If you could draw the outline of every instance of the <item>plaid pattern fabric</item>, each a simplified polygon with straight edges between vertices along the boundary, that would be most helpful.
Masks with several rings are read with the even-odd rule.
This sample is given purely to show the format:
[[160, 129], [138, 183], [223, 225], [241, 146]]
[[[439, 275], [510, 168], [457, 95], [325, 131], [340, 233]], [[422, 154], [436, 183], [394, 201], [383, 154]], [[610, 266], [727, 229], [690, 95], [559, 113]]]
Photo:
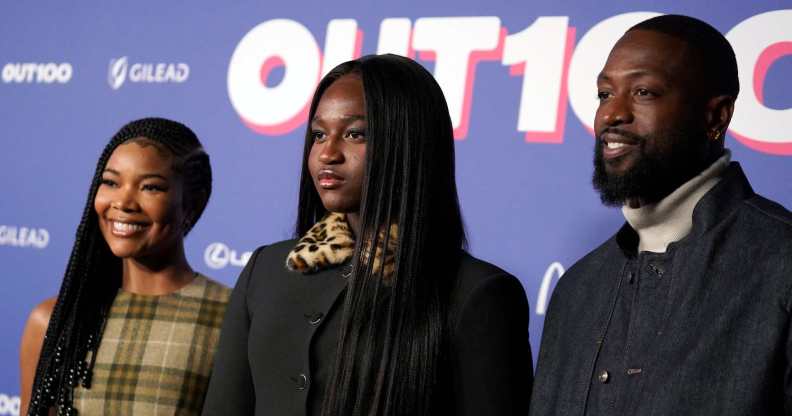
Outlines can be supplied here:
[[220, 334], [220, 329], [231, 290], [199, 274], [190, 284], [171, 294], [160, 296], [141, 295], [120, 291], [114, 300], [98, 351], [91, 389], [76, 388], [74, 392], [74, 405], [81, 416], [100, 415], [198, 415], [201, 411], [213, 362], [213, 357]]

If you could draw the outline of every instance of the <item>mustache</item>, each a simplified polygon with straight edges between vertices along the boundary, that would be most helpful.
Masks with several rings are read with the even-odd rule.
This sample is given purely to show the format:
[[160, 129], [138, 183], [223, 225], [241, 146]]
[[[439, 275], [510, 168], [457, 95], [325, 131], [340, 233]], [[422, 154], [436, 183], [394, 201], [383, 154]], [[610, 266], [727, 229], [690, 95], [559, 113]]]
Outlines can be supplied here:
[[596, 136], [599, 142], [603, 142], [603, 135], [608, 134], [618, 135], [631, 140], [638, 142], [642, 142], [646, 140], [645, 136], [638, 135], [624, 130], [617, 127], [606, 127], [599, 132]]

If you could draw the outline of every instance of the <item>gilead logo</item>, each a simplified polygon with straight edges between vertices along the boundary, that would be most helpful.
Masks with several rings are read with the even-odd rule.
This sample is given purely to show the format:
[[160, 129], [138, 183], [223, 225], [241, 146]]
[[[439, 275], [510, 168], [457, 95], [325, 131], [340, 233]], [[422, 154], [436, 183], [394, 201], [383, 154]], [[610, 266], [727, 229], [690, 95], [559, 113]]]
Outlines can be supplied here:
[[51, 63], [7, 63], [2, 70], [2, 79], [4, 83], [40, 83], [47, 84], [58, 83], [63, 84], [67, 83], [71, 80], [73, 73], [73, 69], [70, 63]]
[[129, 63], [128, 57], [124, 56], [123, 57], [111, 60], [109, 65], [108, 76], [108, 83], [112, 89], [117, 90], [127, 81], [134, 83], [183, 83], [189, 78], [190, 68], [188, 64], [184, 63]]
[[[471, 121], [470, 112], [478, 65], [500, 65], [504, 68], [502, 77], [519, 77], [523, 80], [519, 92], [507, 92], [519, 95], [519, 105], [512, 116], [516, 131], [526, 142], [563, 143], [567, 104], [587, 130], [593, 131], [594, 114], [598, 105], [596, 97], [596, 77], [617, 39], [632, 25], [659, 14], [654, 12], [630, 12], [608, 18], [596, 24], [585, 33], [578, 34], [567, 16], [541, 16], [521, 30], [509, 31], [496, 16], [408, 18], [388, 18], [381, 20], [375, 53], [392, 53], [434, 62], [434, 74], [445, 95], [457, 140], [466, 138]], [[228, 68], [227, 85], [230, 102], [245, 125], [261, 135], [282, 135], [294, 130], [305, 122], [312, 93], [319, 79], [337, 64], [360, 56], [365, 36], [355, 19], [334, 19], [327, 24], [324, 48], [320, 49], [315, 36], [302, 23], [287, 19], [272, 19], [255, 26], [242, 38], [232, 54]], [[773, 62], [792, 52], [792, 10], [777, 10], [756, 15], [737, 24], [726, 36], [734, 47], [737, 57], [741, 84], [744, 88], [739, 97], [730, 131], [743, 144], [755, 150], [792, 156], [792, 108], [779, 110], [766, 107], [763, 100], [764, 78]], [[275, 69], [284, 76], [273, 82]]]
[[21, 227], [6, 225], [0, 225], [0, 246], [8, 246], [24, 248], [32, 248], [43, 249], [47, 247], [50, 239], [50, 233], [44, 228]]

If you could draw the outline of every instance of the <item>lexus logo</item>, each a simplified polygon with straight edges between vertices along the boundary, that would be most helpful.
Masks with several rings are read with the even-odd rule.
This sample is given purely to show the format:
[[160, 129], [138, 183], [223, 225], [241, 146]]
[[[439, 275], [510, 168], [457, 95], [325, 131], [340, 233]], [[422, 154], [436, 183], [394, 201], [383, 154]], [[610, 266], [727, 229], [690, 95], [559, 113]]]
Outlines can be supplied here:
[[243, 267], [247, 262], [252, 254], [250, 251], [239, 254], [234, 250], [229, 248], [226, 244], [218, 242], [209, 244], [204, 253], [204, 260], [207, 266], [213, 269], [222, 269], [230, 265], [232, 266]]

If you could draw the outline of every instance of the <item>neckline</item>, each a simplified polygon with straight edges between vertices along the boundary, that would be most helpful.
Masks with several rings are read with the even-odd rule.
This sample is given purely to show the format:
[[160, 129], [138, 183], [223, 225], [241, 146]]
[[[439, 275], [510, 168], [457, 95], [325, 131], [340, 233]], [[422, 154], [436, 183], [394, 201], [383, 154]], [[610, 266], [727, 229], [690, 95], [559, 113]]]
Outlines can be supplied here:
[[193, 276], [193, 278], [190, 282], [183, 286], [169, 293], [155, 295], [138, 293], [127, 291], [122, 288], [119, 288], [118, 295], [122, 295], [133, 296], [143, 298], [149, 298], [153, 299], [158, 298], [163, 298], [181, 295], [183, 295], [191, 288], [197, 285], [202, 284], [206, 279], [206, 277], [200, 273], [196, 271]]

